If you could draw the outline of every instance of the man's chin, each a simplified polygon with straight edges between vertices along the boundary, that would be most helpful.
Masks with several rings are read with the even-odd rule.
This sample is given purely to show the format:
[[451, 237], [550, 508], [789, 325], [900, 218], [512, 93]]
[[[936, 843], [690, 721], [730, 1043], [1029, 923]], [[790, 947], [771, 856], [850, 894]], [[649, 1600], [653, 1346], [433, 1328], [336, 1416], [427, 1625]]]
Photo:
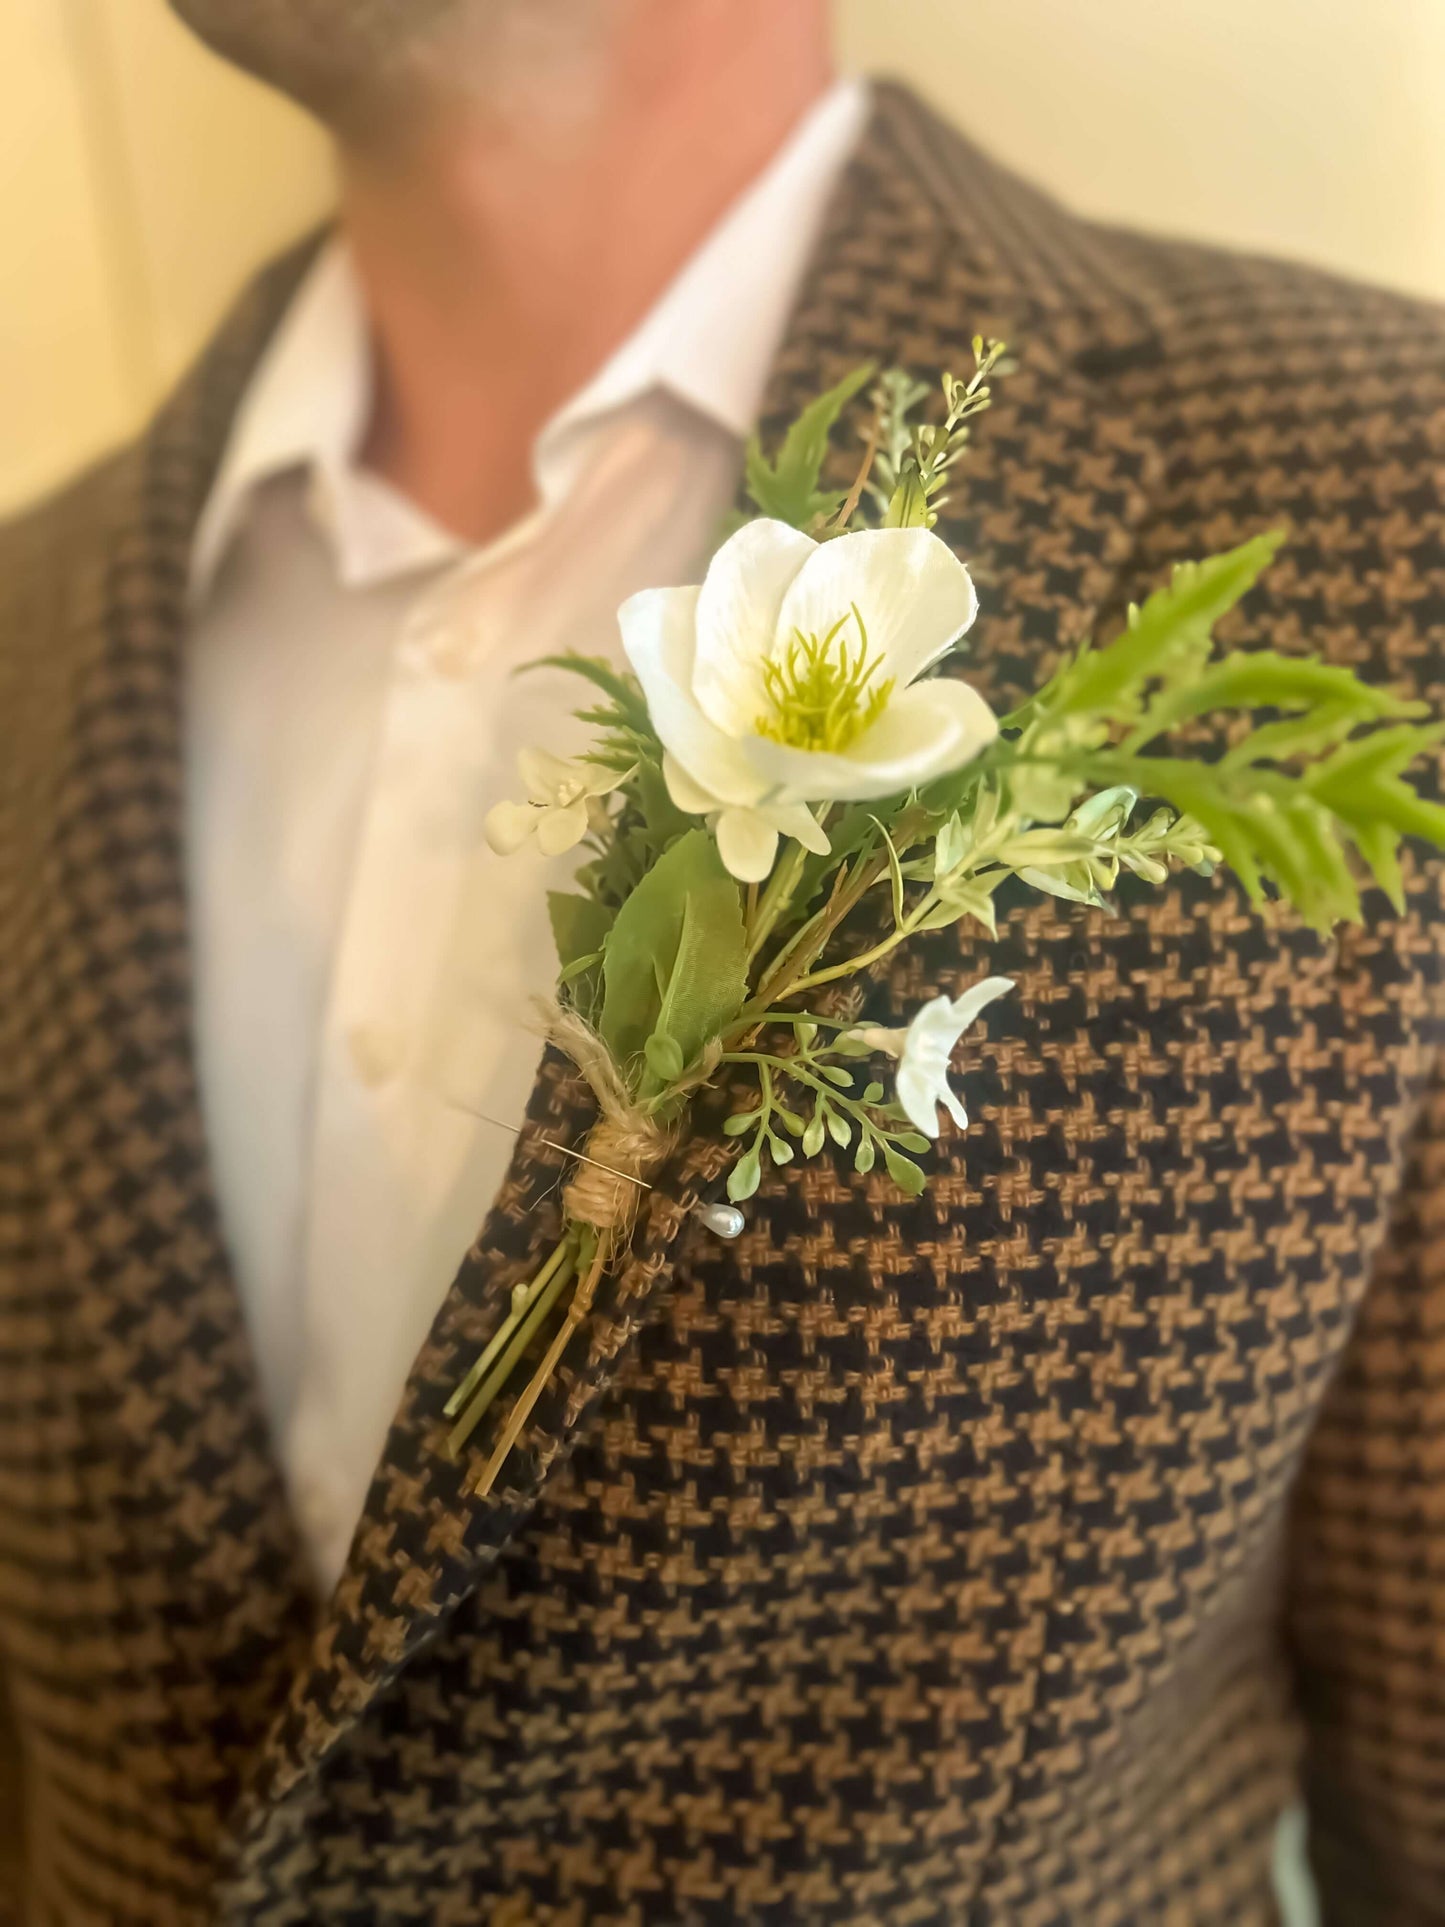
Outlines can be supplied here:
[[173, 12], [214, 52], [327, 120], [342, 118], [361, 101], [376, 102], [406, 84], [415, 60], [449, 17], [497, 0], [168, 0]]

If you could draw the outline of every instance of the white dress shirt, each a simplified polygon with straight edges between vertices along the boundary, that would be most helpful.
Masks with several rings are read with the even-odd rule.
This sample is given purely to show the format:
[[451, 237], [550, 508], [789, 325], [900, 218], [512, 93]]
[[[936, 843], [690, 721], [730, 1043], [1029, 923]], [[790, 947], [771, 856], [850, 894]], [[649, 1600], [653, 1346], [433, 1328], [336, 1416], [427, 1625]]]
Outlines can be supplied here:
[[567, 755], [584, 742], [568, 715], [586, 687], [554, 671], [512, 677], [531, 658], [568, 649], [616, 654], [616, 607], [636, 588], [697, 580], [736, 485], [741, 451], [833, 185], [867, 117], [865, 89], [849, 81], [825, 96], [606, 365], [541, 431], [533, 451], [536, 508], [485, 549], [469, 550], [355, 460], [370, 409], [372, 367], [367, 324], [349, 259], [338, 241], [316, 263], [252, 379], [194, 540], [186, 702], [188, 880], [196, 963], [195, 1021], [201, 1092], [219, 1201], [276, 1447], [320, 1587], [335, 1583], [411, 1364], [503, 1176], [513, 1140], [469, 1110], [519, 1120], [541, 1052], [527, 1000], [555, 978], [544, 891], [565, 886], [576, 861], [492, 855], [480, 833], [489, 806], [518, 793], [516, 749], [535, 742]]

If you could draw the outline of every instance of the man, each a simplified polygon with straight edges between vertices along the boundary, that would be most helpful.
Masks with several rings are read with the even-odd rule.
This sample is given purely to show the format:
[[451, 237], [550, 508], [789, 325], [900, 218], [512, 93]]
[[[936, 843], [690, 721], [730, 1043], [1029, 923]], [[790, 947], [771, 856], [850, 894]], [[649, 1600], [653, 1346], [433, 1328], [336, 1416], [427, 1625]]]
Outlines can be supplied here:
[[341, 154], [341, 227], [263, 275], [144, 441], [0, 534], [4, 1152], [0, 1639], [27, 1819], [10, 1890], [22, 1918], [48, 1922], [1266, 1922], [1276, 1822], [1303, 1783], [1329, 1922], [1445, 1920], [1445, 1551], [1437, 1447], [1445, 1417], [1437, 1190], [1445, 1143], [1439, 872], [1412, 869], [1407, 907], [1327, 944], [1192, 877], [1105, 918], [1064, 903], [1007, 904], [996, 946], [946, 931], [875, 990], [878, 1019], [992, 969], [1019, 981], [970, 1070], [974, 1126], [945, 1140], [925, 1199], [837, 1170], [770, 1178], [731, 1248], [688, 1217], [705, 1158], [684, 1145], [491, 1495], [445, 1456], [442, 1404], [555, 1223], [559, 1154], [588, 1124], [576, 1079], [538, 1053], [519, 1013], [552, 972], [536, 873], [490, 859], [479, 828], [524, 743], [555, 737], [566, 684], [511, 670], [559, 647], [613, 650], [612, 611], [637, 586], [696, 578], [737, 482], [743, 437], [867, 358], [936, 377], [991, 333], [1019, 352], [941, 526], [984, 585], [970, 672], [1001, 710], [1185, 558], [1286, 520], [1293, 539], [1231, 639], [1345, 660], [1442, 708], [1441, 322], [1422, 307], [1298, 271], [1094, 228], [1005, 175], [898, 89], [830, 84], [821, 0], [184, 0], [201, 34], [326, 117]]

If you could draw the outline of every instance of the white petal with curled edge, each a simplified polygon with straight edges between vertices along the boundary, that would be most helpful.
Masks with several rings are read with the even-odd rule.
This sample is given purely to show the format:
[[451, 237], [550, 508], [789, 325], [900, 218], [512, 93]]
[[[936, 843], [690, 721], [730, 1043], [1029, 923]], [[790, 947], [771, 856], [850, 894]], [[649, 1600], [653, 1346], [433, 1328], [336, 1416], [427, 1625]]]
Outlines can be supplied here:
[[979, 981], [953, 1001], [952, 1018], [957, 1027], [954, 1041], [971, 1027], [983, 1010], [989, 1005], [1014, 989], [1014, 980], [1003, 976], [990, 976]]
[[697, 783], [722, 802], [751, 806], [765, 790], [743, 747], [704, 717], [691, 693], [691, 678], [699, 588], [646, 589], [627, 599], [618, 612], [624, 650], [643, 687], [651, 721], [666, 750]]
[[719, 852], [725, 867], [739, 881], [750, 883], [764, 881], [770, 875], [776, 856], [779, 832], [760, 815], [751, 809], [730, 808], [723, 811], [717, 820], [716, 835]]
[[828, 855], [831, 850], [830, 840], [812, 812], [804, 803], [785, 803], [761, 804], [759, 811], [781, 834], [792, 838], [816, 855]]
[[[935, 1139], [940, 1135], [937, 1106], [941, 1093], [935, 1080], [915, 1064], [901, 1063], [896, 1078], [896, 1093], [899, 1104], [915, 1128], [928, 1138]], [[960, 1123], [960, 1129], [967, 1129], [966, 1112]], [[955, 1111], [955, 1122], [960, 1121]]]
[[745, 525], [724, 544], [710, 563], [699, 596], [696, 621], [696, 648], [692, 672], [692, 690], [705, 715], [730, 734], [739, 735], [750, 729], [767, 704], [760, 667], [771, 651], [785, 592], [818, 545], [808, 536], [777, 520], [758, 520]]
[[917, 1128], [932, 1139], [938, 1136], [937, 1106], [942, 1103], [961, 1130], [967, 1128], [967, 1113], [948, 1081], [950, 1059], [955, 1046], [983, 1009], [1013, 988], [1013, 980], [1000, 976], [984, 978], [954, 1000], [941, 995], [924, 1004], [914, 1015], [904, 1038], [896, 1085], [899, 1102]]
[[621, 786], [634, 772], [633, 768], [613, 770], [596, 764], [584, 763], [579, 768], [586, 781], [586, 795], [598, 798], [609, 795]]
[[708, 814], [721, 807], [719, 799], [695, 781], [670, 753], [665, 751], [662, 763], [664, 781], [670, 797], [678, 809], [689, 814]]
[[551, 808], [543, 812], [537, 831], [539, 849], [545, 856], [554, 857], [574, 848], [586, 836], [589, 825], [588, 800], [584, 797], [564, 807]]
[[899, 686], [907, 685], [941, 657], [975, 619], [978, 601], [968, 571], [942, 539], [926, 529], [863, 530], [822, 544], [802, 566], [782, 602], [777, 628], [777, 647], [783, 647], [794, 629], [821, 638], [843, 617], [849, 620], [839, 636], [856, 648], [859, 633], [850, 611], [856, 608], [865, 624], [869, 657], [880, 659], [878, 680], [890, 678]]
[[534, 804], [552, 803], [563, 784], [576, 781], [579, 773], [574, 765], [539, 747], [525, 745], [517, 754], [518, 771], [529, 798]]
[[533, 833], [539, 822], [540, 812], [532, 806], [508, 800], [498, 803], [488, 812], [483, 825], [484, 834], [489, 845], [495, 853], [505, 856], [515, 853]]
[[763, 738], [748, 738], [749, 757], [765, 780], [789, 796], [813, 800], [870, 800], [903, 793], [970, 763], [997, 736], [997, 722], [984, 699], [966, 683], [942, 676], [895, 693], [878, 719], [842, 754], [802, 750]]

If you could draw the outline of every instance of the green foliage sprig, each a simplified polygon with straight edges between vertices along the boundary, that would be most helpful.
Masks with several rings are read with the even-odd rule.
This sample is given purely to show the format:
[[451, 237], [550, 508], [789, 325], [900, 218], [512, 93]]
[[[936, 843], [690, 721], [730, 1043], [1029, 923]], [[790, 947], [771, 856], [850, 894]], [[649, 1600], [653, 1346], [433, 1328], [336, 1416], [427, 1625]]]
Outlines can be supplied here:
[[[944, 1073], [956, 1037], [1007, 982], [988, 978], [955, 1001], [935, 999], [904, 1030], [876, 1031], [826, 1003], [835, 990], [881, 966], [902, 944], [970, 922], [995, 937], [997, 891], [1009, 879], [1098, 915], [1126, 877], [1162, 887], [1174, 871], [1232, 870], [1253, 904], [1276, 896], [1317, 931], [1362, 916], [1361, 881], [1372, 878], [1398, 910], [1404, 903], [1403, 840], [1445, 849], [1445, 807], [1419, 796], [1408, 774], [1445, 736], [1422, 706], [1314, 656], [1220, 647], [1215, 630], [1258, 584], [1283, 540], [1276, 531], [1174, 571], [1106, 642], [1081, 644], [962, 768], [889, 798], [828, 804], [787, 835], [826, 833], [827, 853], [788, 839], [765, 882], [740, 885], [725, 866], [705, 803], [681, 807], [641, 684], [603, 661], [571, 655], [547, 659], [591, 685], [580, 718], [593, 730], [592, 779], [554, 804], [586, 839], [575, 888], [549, 897], [563, 999], [607, 1064], [612, 1105], [641, 1136], [680, 1120], [698, 1089], [721, 1074], [751, 1090], [722, 1128], [737, 1150], [727, 1186], [734, 1201], [752, 1196], [767, 1169], [839, 1151], [864, 1178], [882, 1171], [904, 1194], [918, 1194], [937, 1102], [963, 1117]], [[756, 436], [746, 450], [746, 489], [760, 513], [823, 542], [862, 528], [931, 530], [997, 378], [1009, 369], [1002, 343], [978, 341], [968, 379], [944, 375], [938, 420], [919, 419], [931, 391], [904, 371], [858, 368], [809, 404], [769, 458]], [[614, 1245], [609, 1224], [570, 1224], [542, 1271], [515, 1295], [512, 1314], [452, 1402], [457, 1449], [568, 1290], [574, 1323]], [[788, 642], [809, 669], [808, 702], [822, 714], [834, 693], [848, 728], [870, 729], [894, 688], [869, 665], [866, 622], [856, 607], [855, 655], [827, 655], [848, 623]], [[822, 485], [831, 434], [846, 409], [872, 382], [861, 464], [848, 491]], [[486, 1472], [489, 1482], [537, 1391], [534, 1375]], [[863, 1060], [881, 1053], [899, 1060], [894, 1097]], [[784, 738], [791, 751], [848, 748], [846, 730], [835, 740]], [[544, 1378], [570, 1327], [565, 1321], [540, 1369]], [[840, 787], [806, 796], [868, 794]]]

